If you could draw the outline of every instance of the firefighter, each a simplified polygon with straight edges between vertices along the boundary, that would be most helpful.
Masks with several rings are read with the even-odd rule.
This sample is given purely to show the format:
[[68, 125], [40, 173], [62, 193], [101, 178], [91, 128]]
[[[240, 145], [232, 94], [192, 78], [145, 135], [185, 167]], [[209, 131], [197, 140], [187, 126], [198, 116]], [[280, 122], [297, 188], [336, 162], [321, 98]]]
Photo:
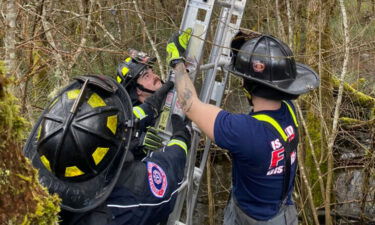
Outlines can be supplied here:
[[233, 114], [215, 106], [203, 103], [198, 98], [192, 82], [189, 77], [184, 64], [184, 51], [188, 44], [191, 33], [191, 28], [180, 34], [174, 35], [170, 40], [167, 47], [169, 65], [174, 68], [176, 79], [175, 83], [180, 102], [187, 116], [200, 127], [203, 132], [219, 146], [230, 151], [232, 158], [232, 191], [230, 199], [224, 213], [224, 225], [238, 224], [287, 225], [298, 223], [297, 214], [291, 195], [293, 190], [297, 164], [298, 122], [292, 100], [297, 99], [300, 95], [308, 92], [318, 86], [318, 76], [312, 69], [305, 65], [295, 62], [292, 52], [288, 46], [273, 36], [263, 35], [249, 39], [240, 33], [232, 42], [233, 54], [232, 62], [227, 69], [235, 75], [243, 78], [243, 87], [253, 109], [247, 114]]
[[45, 110], [34, 127], [25, 146], [24, 153], [39, 171], [39, 179], [42, 185], [46, 187], [50, 193], [57, 193], [62, 200], [61, 224], [77, 225], [134, 224], [156, 224], [166, 220], [173, 207], [176, 197], [178, 188], [182, 181], [187, 152], [189, 148], [190, 138], [190, 133], [181, 117], [172, 114], [172, 136], [166, 146], [159, 151], [154, 152], [142, 160], [135, 160], [129, 147], [134, 134], [134, 123], [131, 99], [123, 87], [114, 80], [106, 76], [95, 76], [91, 75], [77, 78], [58, 95]]
[[131, 98], [132, 102], [134, 106], [144, 103], [145, 99], [150, 96], [158, 89], [162, 86], [164, 82], [161, 79], [153, 70], [153, 66], [157, 58], [150, 56], [146, 53], [133, 49], [129, 49], [128, 52], [129, 56], [122, 62], [118, 65], [117, 70], [117, 82], [123, 85], [129, 94]]
[[121, 84], [126, 89], [130, 96], [133, 106], [133, 114], [138, 119], [139, 125], [134, 139], [133, 137], [132, 144], [134, 147], [131, 148], [136, 159], [141, 159], [146, 156], [147, 152], [153, 151], [162, 147], [162, 139], [157, 134], [157, 130], [153, 127], [156, 119], [159, 115], [162, 104], [169, 90], [173, 87], [173, 83], [170, 81], [164, 83], [158, 75], [153, 70], [153, 65], [157, 59], [143, 52], [133, 49], [128, 49], [129, 56], [117, 66], [117, 82]]

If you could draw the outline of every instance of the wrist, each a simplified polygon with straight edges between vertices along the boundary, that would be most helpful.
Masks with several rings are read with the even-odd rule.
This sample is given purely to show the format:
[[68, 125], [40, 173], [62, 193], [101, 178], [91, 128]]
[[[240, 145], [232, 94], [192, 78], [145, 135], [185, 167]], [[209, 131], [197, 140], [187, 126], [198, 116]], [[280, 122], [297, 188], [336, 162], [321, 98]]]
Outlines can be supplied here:
[[174, 68], [178, 65], [176, 64], [183, 63], [186, 61], [182, 58], [177, 58], [179, 59], [174, 59], [170, 61], [170, 65], [173, 69]]
[[189, 132], [187, 131], [185, 131], [181, 130], [176, 132], [172, 135], [171, 139], [177, 139], [181, 141], [185, 142], [185, 143], [188, 147], [189, 149], [190, 147], [190, 142], [191, 136]]

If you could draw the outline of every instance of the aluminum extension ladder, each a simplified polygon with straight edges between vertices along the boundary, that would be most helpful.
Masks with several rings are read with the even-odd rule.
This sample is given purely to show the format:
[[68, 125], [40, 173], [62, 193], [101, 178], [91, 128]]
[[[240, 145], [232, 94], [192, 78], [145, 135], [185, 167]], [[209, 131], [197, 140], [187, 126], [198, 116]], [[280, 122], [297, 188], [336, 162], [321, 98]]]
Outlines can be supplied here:
[[[220, 106], [225, 89], [228, 76], [228, 72], [223, 68], [231, 62], [231, 54], [230, 43], [239, 30], [246, 3], [246, 0], [187, 0], [180, 29], [182, 31], [188, 28], [193, 28], [193, 32], [187, 50], [187, 61], [191, 62], [193, 66], [189, 72], [190, 78], [194, 81], [197, 74], [201, 72], [205, 75], [203, 86], [200, 93], [200, 98], [202, 102], [209, 103], [215, 102], [216, 106]], [[167, 225], [191, 225], [193, 222], [193, 214], [200, 184], [201, 179], [207, 159], [211, 143], [209, 139], [206, 140], [204, 150], [199, 167], [195, 167], [197, 154], [197, 149], [201, 134], [199, 129], [193, 122], [192, 141], [185, 169], [185, 176], [183, 182], [180, 187], [174, 210], [169, 217]], [[165, 140], [169, 139], [172, 130], [170, 122], [171, 112], [176, 113], [181, 115], [182, 110], [177, 101], [177, 95], [174, 89], [168, 95], [161, 115], [157, 127], [162, 130]], [[220, 12], [209, 58], [206, 64], [201, 63], [209, 27], [210, 27], [214, 7], [220, 7]], [[186, 223], [181, 222], [181, 216], [184, 204], [186, 204]], [[216, 75], [218, 71], [222, 71], [223, 75], [220, 81], [217, 80]], [[170, 79], [173, 79], [173, 72], [170, 72]]]

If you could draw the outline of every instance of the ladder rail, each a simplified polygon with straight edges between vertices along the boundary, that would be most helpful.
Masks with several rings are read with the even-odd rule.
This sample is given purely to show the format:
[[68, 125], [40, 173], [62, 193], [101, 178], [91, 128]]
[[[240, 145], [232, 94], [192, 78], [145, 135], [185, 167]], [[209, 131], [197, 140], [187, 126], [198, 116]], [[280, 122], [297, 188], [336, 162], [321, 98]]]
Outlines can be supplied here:
[[[203, 102], [208, 103], [212, 97], [215, 84], [219, 83], [215, 81], [218, 69], [221, 64], [230, 64], [230, 42], [238, 31], [241, 23], [242, 16], [246, 1], [242, 1], [242, 6], [236, 5], [237, 0], [230, 0], [229, 8], [227, 7], [223, 7], [220, 14], [220, 18], [217, 28], [214, 41], [214, 46], [211, 52], [208, 63], [214, 63], [213, 69], [208, 69], [203, 88], [202, 88], [200, 97]], [[191, 199], [191, 210], [187, 212], [187, 224], [193, 219], [193, 212], [198, 194], [201, 178], [200, 176], [197, 180], [197, 188], [192, 193], [187, 195], [187, 199]], [[203, 173], [209, 153], [211, 142], [211, 140], [207, 139], [199, 168], [201, 173]], [[220, 93], [217, 93], [216, 106], [220, 106], [222, 98], [224, 94], [224, 88], [222, 88]], [[225, 87], [228, 77], [228, 71], [224, 71], [222, 67], [220, 67], [224, 74], [221, 84]], [[237, 15], [237, 19], [234, 24], [231, 21], [233, 15]]]
[[[192, 61], [197, 64], [201, 61], [208, 31], [210, 23], [215, 0], [187, 0], [180, 29], [182, 31], [192, 27], [193, 31], [187, 50], [187, 59]], [[187, 209], [191, 208], [192, 203], [191, 202], [192, 199], [188, 200], [186, 197], [187, 193], [192, 193], [192, 183], [194, 183], [194, 172], [196, 157], [197, 146], [198, 146], [200, 135], [200, 131], [195, 125], [193, 128], [191, 148], [188, 155], [188, 159], [185, 168], [185, 173], [184, 182], [188, 182], [185, 188], [181, 188], [176, 201], [175, 207], [168, 220], [168, 225], [172, 225], [180, 223], [179, 221], [183, 207], [185, 200]], [[178, 108], [177, 94], [175, 89], [172, 90], [173, 98], [171, 105], [171, 112], [175, 112], [175, 108]], [[170, 118], [172, 113], [169, 112], [168, 120], [165, 133], [170, 133], [171, 129]], [[196, 75], [198, 71], [194, 70], [190, 71], [189, 75], [194, 82]]]
[[[229, 64], [231, 59], [230, 46], [230, 42], [238, 31], [242, 18], [244, 8], [246, 4], [246, 0], [224, 0], [215, 2], [221, 7], [220, 16], [214, 37], [213, 46], [209, 58], [208, 63], [197, 69], [188, 73], [194, 82], [196, 75], [199, 71], [207, 71], [200, 94], [200, 99], [207, 104], [213, 98], [213, 94], [215, 94], [216, 105], [220, 106], [228, 76], [228, 71], [224, 70], [223, 66]], [[168, 225], [183, 224], [179, 221], [184, 204], [186, 201], [186, 224], [191, 225], [193, 221], [193, 214], [203, 171], [208, 157], [211, 141], [207, 139], [199, 167], [195, 167], [198, 144], [201, 136], [201, 132], [197, 126], [193, 123], [192, 141], [185, 170], [184, 187], [180, 188], [174, 209], [168, 220]], [[181, 26], [181, 30], [191, 27], [193, 28], [193, 33], [187, 50], [188, 54], [188, 61], [192, 59], [199, 65], [203, 54], [203, 48], [211, 18], [214, 0], [188, 0], [186, 6]], [[219, 69], [224, 72], [223, 77], [221, 82], [216, 81], [216, 75]], [[206, 18], [203, 20], [198, 20], [199, 10], [206, 10]], [[177, 103], [177, 95], [175, 93], [172, 106], [175, 107]], [[218, 93], [211, 93], [216, 89]], [[233, 16], [236, 18], [234, 21]]]

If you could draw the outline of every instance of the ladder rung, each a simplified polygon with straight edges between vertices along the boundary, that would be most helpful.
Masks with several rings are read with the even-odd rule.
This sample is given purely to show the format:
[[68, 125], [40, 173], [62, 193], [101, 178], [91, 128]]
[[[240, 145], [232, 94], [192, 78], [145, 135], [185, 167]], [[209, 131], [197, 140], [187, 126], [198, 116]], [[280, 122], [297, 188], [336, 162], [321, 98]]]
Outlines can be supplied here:
[[[202, 65], [198, 68], [201, 70], [206, 70], [211, 69], [215, 67], [215, 63], [210, 63]], [[223, 60], [219, 62], [217, 66], [219, 67], [223, 66], [227, 64], [227, 63], [228, 62]]]
[[[234, 4], [233, 7], [234, 9], [238, 10], [242, 10], [244, 8], [244, 4], [240, 3], [242, 2], [237, 0]], [[223, 7], [230, 8], [232, 7], [232, 4], [228, 2], [224, 1], [218, 1], [218, 4]]]
[[[199, 180], [200, 179], [202, 175], [202, 171], [199, 167], [195, 167], [194, 169], [193, 176], [193, 181]], [[178, 189], [178, 193], [179, 192], [185, 188], [186, 188], [189, 182], [186, 178], [182, 183]]]

